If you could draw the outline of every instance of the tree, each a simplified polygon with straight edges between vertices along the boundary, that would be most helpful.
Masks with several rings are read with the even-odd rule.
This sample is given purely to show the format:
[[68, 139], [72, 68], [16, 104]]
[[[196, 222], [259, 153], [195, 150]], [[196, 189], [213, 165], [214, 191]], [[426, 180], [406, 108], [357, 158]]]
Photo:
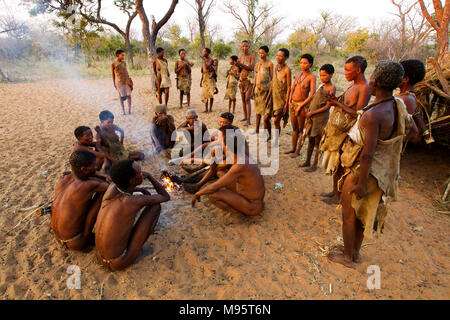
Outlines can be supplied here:
[[218, 58], [221, 59], [223, 59], [229, 56], [233, 50], [232, 47], [226, 44], [222, 41], [218, 41], [214, 46], [212, 50], [213, 55]]
[[23, 0], [26, 2], [30, 2], [34, 4], [34, 8], [30, 10], [30, 14], [34, 14], [49, 12], [58, 12], [66, 21], [74, 14], [78, 13], [88, 22], [95, 25], [105, 25], [110, 27], [120, 34], [124, 40], [126, 45], [129, 59], [133, 66], [133, 54], [130, 36], [131, 25], [137, 14], [136, 8], [133, 0], [114, 0], [114, 5], [117, 7], [128, 16], [128, 18], [125, 29], [121, 29], [117, 24], [106, 19], [101, 15], [102, 5], [102, 0], [70, 0]]
[[320, 13], [320, 15], [322, 20], [317, 28], [317, 31], [320, 32], [323, 38], [326, 42], [328, 47], [329, 53], [341, 46], [345, 39], [348, 33], [351, 32], [354, 26], [354, 18], [348, 16], [334, 15], [331, 11], [323, 10]]
[[205, 33], [207, 29], [207, 26], [210, 15], [215, 2], [215, 0], [191, 0], [195, 3], [193, 4], [192, 5], [190, 1], [186, 1], [197, 13], [197, 17], [196, 17], [198, 24], [199, 28], [199, 32], [201, 39], [202, 48], [206, 47], [205, 37]]
[[435, 15], [431, 16], [423, 0], [418, 0], [420, 5], [421, 10], [423, 15], [436, 32], [437, 36], [438, 48], [438, 56], [443, 58], [448, 50], [448, 44], [450, 12], [450, 0], [445, 0], [445, 5], [443, 8], [441, 0], [434, 0], [432, 1], [435, 11]]
[[153, 15], [151, 16], [152, 22], [151, 26], [144, 7], [143, 2], [145, 0], [136, 0], [136, 9], [142, 23], [142, 34], [146, 45], [147, 53], [150, 63], [151, 87], [152, 91], [155, 91], [155, 75], [152, 67], [156, 54], [156, 41], [159, 32], [164, 25], [168, 22], [170, 18], [173, 14], [178, 3], [178, 0], [172, 0], [171, 4], [168, 10], [161, 20], [157, 22], [156, 21]]
[[[414, 1], [414, 2], [402, 0], [391, 0], [392, 4], [397, 7], [397, 11], [394, 15], [398, 17], [400, 21], [398, 27], [398, 33], [400, 33], [400, 38], [401, 46], [399, 46], [399, 51], [398, 56], [405, 57], [409, 56], [417, 58], [419, 46], [420, 48], [428, 38], [433, 28], [427, 22], [425, 17], [419, 13], [419, 9], [417, 8], [418, 2]], [[419, 20], [416, 15], [421, 15]]]
[[283, 17], [274, 17], [273, 10], [275, 5], [270, 5], [266, 3], [262, 4], [259, 0], [239, 0], [240, 6], [235, 4], [232, 0], [228, 0], [224, 4], [225, 12], [231, 14], [238, 23], [240, 27], [239, 30], [238, 35], [245, 35], [246, 39], [250, 42], [252, 48], [256, 49], [261, 42], [264, 35], [271, 34], [274, 38], [275, 34], [273, 31], [282, 21]]
[[289, 35], [288, 40], [289, 47], [293, 49], [298, 49], [302, 52], [315, 50], [317, 47], [318, 38], [307, 26], [301, 26], [296, 28], [296, 29], [293, 33]]

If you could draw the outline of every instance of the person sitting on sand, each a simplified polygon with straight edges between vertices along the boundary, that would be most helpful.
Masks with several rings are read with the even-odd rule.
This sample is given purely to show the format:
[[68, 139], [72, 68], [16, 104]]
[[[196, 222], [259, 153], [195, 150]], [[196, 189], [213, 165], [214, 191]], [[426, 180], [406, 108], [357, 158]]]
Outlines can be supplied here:
[[306, 114], [307, 121], [311, 123], [309, 134], [309, 141], [306, 161], [299, 167], [309, 167], [311, 164], [311, 157], [315, 147], [317, 148], [313, 164], [311, 167], [305, 170], [307, 172], [313, 172], [317, 170], [319, 155], [319, 145], [326, 125], [328, 121], [330, 105], [328, 102], [328, 96], [330, 95], [334, 96], [336, 92], [336, 89], [331, 80], [335, 72], [333, 65], [329, 64], [325, 64], [320, 69], [320, 79], [322, 84], [313, 96]]
[[226, 91], [225, 95], [224, 100], [229, 100], [228, 108], [228, 112], [231, 112], [233, 109], [232, 113], [234, 114], [236, 105], [236, 95], [238, 86], [238, 82], [240, 74], [240, 70], [236, 65], [238, 58], [236, 55], [232, 55], [234, 56], [231, 56], [229, 61], [230, 65], [230, 69], [227, 72], [227, 80]]
[[417, 106], [417, 100], [415, 95], [414, 86], [425, 78], [426, 70], [424, 64], [419, 60], [405, 60], [400, 62], [405, 70], [405, 75], [399, 86], [400, 92], [397, 96], [402, 99], [406, 106], [409, 114], [413, 115], [413, 118], [419, 130], [417, 136], [413, 138], [413, 142], [420, 142], [423, 138], [427, 144], [433, 143], [434, 140], [429, 129], [425, 125], [422, 114]]
[[316, 89], [316, 79], [314, 75], [310, 70], [315, 59], [309, 54], [305, 54], [301, 56], [300, 63], [300, 68], [302, 72], [297, 74], [294, 80], [291, 91], [291, 96], [289, 97], [290, 115], [291, 123], [293, 132], [292, 133], [292, 149], [284, 154], [292, 154], [291, 159], [299, 156], [304, 141], [303, 134], [306, 116], [306, 111], [312, 99]]
[[[190, 193], [196, 193], [209, 181], [215, 178], [215, 177], [220, 178], [228, 172], [232, 165], [229, 160], [227, 163], [227, 156], [229, 156], [223, 148], [223, 134], [219, 129], [217, 139], [210, 143], [207, 150], [210, 150], [210, 156], [199, 159], [192, 159], [191, 161], [201, 162], [201, 164], [191, 171], [181, 165], [186, 171], [190, 171], [192, 173], [197, 172], [209, 166], [204, 175], [196, 175], [189, 180], [185, 179], [181, 179], [184, 190]], [[230, 124], [227, 125], [231, 128], [238, 129], [238, 128]]]
[[226, 157], [228, 163], [232, 165], [228, 172], [215, 182], [199, 190], [194, 196], [192, 200], [192, 205], [194, 208], [196, 201], [200, 201], [202, 195], [208, 195], [211, 202], [219, 208], [251, 216], [256, 215], [263, 211], [264, 205], [265, 188], [263, 179], [257, 165], [251, 163], [248, 151], [248, 145], [240, 130], [230, 125], [219, 128], [223, 136], [222, 142], [225, 153], [230, 153]]
[[154, 152], [159, 153], [164, 150], [168, 149], [173, 148], [175, 141], [172, 141], [172, 134], [176, 129], [174, 120], [173, 116], [167, 114], [167, 109], [166, 105], [160, 104], [155, 106], [155, 115], [152, 120], [150, 126], [150, 130], [151, 142]]
[[347, 60], [344, 67], [346, 80], [353, 83], [338, 99], [334, 96], [329, 96], [329, 104], [334, 107], [330, 113], [329, 120], [326, 125], [323, 139], [320, 146], [320, 150], [323, 154], [322, 166], [325, 168], [326, 174], [333, 176], [333, 191], [321, 194], [321, 197], [330, 198], [323, 201], [329, 204], [338, 204], [341, 195], [337, 189], [337, 183], [343, 174], [343, 170], [340, 165], [340, 151], [342, 144], [346, 137], [348, 132], [356, 121], [357, 111], [365, 107], [370, 99], [370, 92], [367, 80], [364, 75], [367, 65], [366, 59], [360, 56], [354, 56]]
[[169, 92], [171, 85], [171, 81], [168, 66], [168, 61], [164, 57], [164, 49], [160, 47], [156, 48], [157, 57], [153, 63], [153, 69], [156, 76], [156, 87], [157, 91], [156, 91], [159, 103], [162, 104], [162, 94], [165, 93], [165, 105], [168, 105], [169, 96]]
[[201, 146], [200, 145], [196, 146], [195, 143], [195, 135], [197, 129], [198, 133], [202, 135], [196, 138], [201, 145], [210, 141], [210, 138], [208, 132], [208, 128], [204, 122], [198, 121], [198, 116], [197, 112], [193, 109], [189, 109], [186, 113], [186, 119], [177, 129], [182, 131], [186, 136], [186, 138], [190, 144], [191, 148], [189, 153], [194, 151], [195, 147]]
[[404, 71], [400, 63], [392, 61], [381, 61], [375, 68], [370, 80], [370, 90], [375, 99], [373, 103], [359, 111], [357, 121], [350, 130], [342, 147], [341, 164], [345, 168], [345, 172], [339, 183], [339, 188], [342, 192], [343, 239], [344, 243], [343, 253], [339, 252], [333, 252], [328, 255], [329, 260], [342, 264], [347, 267], [352, 267], [354, 262], [360, 262], [360, 250], [364, 237], [371, 238], [373, 229], [381, 233], [387, 212], [386, 202], [396, 199], [400, 166], [400, 160], [402, 147], [405, 137], [416, 134], [417, 129], [402, 100], [393, 97], [393, 91], [403, 79]]
[[78, 141], [72, 148], [72, 153], [79, 150], [83, 150], [88, 151], [92, 153], [96, 156], [96, 168], [99, 172], [103, 165], [105, 157], [110, 155], [106, 155], [101, 146], [100, 141], [96, 141], [94, 144], [93, 138], [93, 134], [90, 128], [86, 126], [80, 126], [75, 129], [74, 134]]
[[260, 62], [256, 63], [255, 70], [255, 82], [253, 88], [253, 92], [255, 108], [256, 118], [256, 134], [259, 134], [260, 123], [262, 118], [264, 119], [264, 129], [269, 130], [270, 124], [270, 120], [269, 114], [272, 109], [272, 103], [270, 97], [269, 97], [272, 79], [273, 78], [274, 68], [272, 62], [267, 60], [267, 57], [269, 53], [269, 48], [266, 46], [261, 46], [258, 53], [261, 60]]
[[[108, 172], [111, 165], [116, 162], [121, 160], [130, 159], [140, 161], [144, 159], [144, 153], [137, 151], [127, 151], [123, 145], [124, 136], [124, 132], [121, 128], [114, 124], [114, 115], [109, 110], [105, 110], [99, 113], [99, 117], [101, 124], [95, 128], [96, 131], [101, 141], [102, 146], [104, 146], [105, 153], [107, 161], [105, 168], [105, 172]], [[116, 131], [120, 133], [121, 136], [119, 141], [119, 137], [116, 133]]]
[[52, 204], [51, 211], [51, 227], [54, 233], [56, 240], [64, 247], [71, 250], [82, 250], [90, 244], [92, 239], [92, 232], [104, 193], [110, 184], [103, 177], [96, 172], [96, 156], [91, 152], [83, 150], [79, 150], [72, 153], [70, 157], [71, 172], [63, 174], [60, 178], [55, 187], [55, 197]]
[[117, 59], [113, 62], [111, 66], [112, 70], [112, 78], [115, 89], [117, 90], [119, 94], [121, 107], [124, 115], [126, 115], [125, 111], [124, 102], [127, 99], [128, 103], [129, 114], [131, 114], [131, 93], [133, 89], [133, 82], [128, 73], [125, 60], [125, 54], [123, 50], [117, 50], [116, 55]]
[[[137, 258], [145, 242], [153, 231], [158, 221], [161, 210], [161, 204], [170, 200], [170, 196], [162, 185], [148, 173], [142, 172], [140, 166], [132, 160], [122, 160], [113, 165], [111, 169], [111, 178], [113, 182], [105, 193], [94, 229], [95, 235], [95, 243], [97, 250], [97, 255], [102, 264], [114, 271], [123, 269], [132, 264]], [[145, 189], [136, 187], [142, 184], [144, 177], [149, 180], [157, 193], [153, 195]], [[142, 193], [134, 195], [135, 191]]]
[[180, 109], [183, 105], [183, 96], [186, 95], [188, 108], [189, 110], [190, 108], [191, 95], [190, 95], [192, 80], [192, 68], [194, 64], [186, 59], [186, 53], [185, 49], [181, 49], [177, 52], [179, 53], [180, 60], [177, 60], [175, 64], [175, 69], [174, 71], [177, 77], [177, 88], [180, 92]]

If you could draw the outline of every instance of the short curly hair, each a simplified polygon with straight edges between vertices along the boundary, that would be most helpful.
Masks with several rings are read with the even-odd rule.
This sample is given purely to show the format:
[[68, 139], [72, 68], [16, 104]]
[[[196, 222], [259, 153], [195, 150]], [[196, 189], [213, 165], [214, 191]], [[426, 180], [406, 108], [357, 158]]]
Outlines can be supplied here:
[[404, 75], [404, 70], [401, 64], [395, 61], [389, 60], [385, 60], [379, 62], [376, 66], [373, 75], [374, 79], [380, 88], [392, 91], [397, 88], [403, 79]]
[[426, 72], [426, 70], [424, 65], [420, 60], [416, 60], [413, 59], [409, 60], [400, 61], [400, 63], [403, 67], [405, 72], [404, 76], [409, 78], [409, 84], [414, 85], [423, 80], [425, 76]]
[[90, 166], [93, 163], [95, 163], [96, 158], [94, 154], [88, 151], [82, 150], [77, 150], [70, 155], [69, 161], [71, 168], [72, 172], [75, 176], [81, 180], [86, 180], [87, 178], [88, 177], [84, 177], [81, 168]]

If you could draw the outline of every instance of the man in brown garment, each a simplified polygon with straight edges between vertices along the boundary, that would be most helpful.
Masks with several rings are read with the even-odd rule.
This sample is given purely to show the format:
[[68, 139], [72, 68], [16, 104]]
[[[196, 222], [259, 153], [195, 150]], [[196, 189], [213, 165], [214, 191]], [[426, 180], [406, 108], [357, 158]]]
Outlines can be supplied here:
[[112, 77], [114, 86], [119, 94], [121, 107], [124, 115], [126, 115], [124, 105], [124, 101], [127, 100], [128, 104], [129, 114], [131, 114], [131, 93], [133, 89], [133, 82], [129, 75], [127, 70], [126, 63], [124, 60], [125, 54], [123, 50], [117, 50], [116, 53], [117, 59], [111, 64], [112, 70]]
[[255, 64], [255, 56], [249, 52], [250, 46], [248, 41], [244, 40], [241, 47], [243, 54], [237, 61], [236, 66], [241, 69], [240, 78], [240, 88], [243, 105], [244, 118], [240, 121], [246, 121], [245, 126], [250, 125], [251, 113], [251, 99], [253, 88], [251, 81], [252, 72], [253, 72]]

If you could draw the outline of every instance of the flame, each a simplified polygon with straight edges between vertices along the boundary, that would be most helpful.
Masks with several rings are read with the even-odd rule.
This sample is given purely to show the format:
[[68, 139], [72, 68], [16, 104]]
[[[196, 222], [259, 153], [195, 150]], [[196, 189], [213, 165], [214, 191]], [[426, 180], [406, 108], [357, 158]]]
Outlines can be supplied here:
[[172, 181], [168, 176], [166, 176], [162, 178], [163, 184], [167, 192], [171, 192], [175, 190], [176, 190], [175, 184]]

